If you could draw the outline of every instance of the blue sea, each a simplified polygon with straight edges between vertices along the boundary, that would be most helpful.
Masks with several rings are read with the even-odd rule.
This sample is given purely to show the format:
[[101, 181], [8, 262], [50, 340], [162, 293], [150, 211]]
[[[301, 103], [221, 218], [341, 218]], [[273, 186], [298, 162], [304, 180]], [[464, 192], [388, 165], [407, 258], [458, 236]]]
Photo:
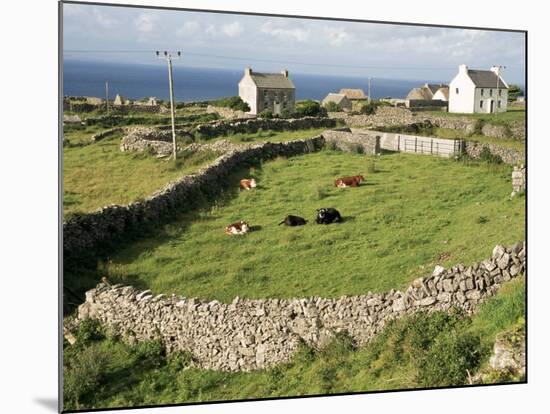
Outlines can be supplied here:
[[[169, 99], [167, 64], [151, 65], [65, 60], [63, 66], [63, 95], [105, 97], [105, 81], [109, 82], [109, 96], [112, 100], [117, 93], [132, 100], [152, 96], [162, 99]], [[224, 97], [238, 95], [238, 83], [244, 74], [242, 70], [185, 67], [175, 65], [173, 69], [175, 100], [184, 102], [209, 100]], [[368, 79], [359, 77], [317, 75], [291, 72], [290, 77], [295, 85], [297, 99], [322, 99], [330, 92], [337, 92], [342, 88], [362, 88], [367, 94], [368, 86]], [[390, 97], [403, 99], [411, 89], [429, 81], [372, 78], [371, 83], [372, 98]]]

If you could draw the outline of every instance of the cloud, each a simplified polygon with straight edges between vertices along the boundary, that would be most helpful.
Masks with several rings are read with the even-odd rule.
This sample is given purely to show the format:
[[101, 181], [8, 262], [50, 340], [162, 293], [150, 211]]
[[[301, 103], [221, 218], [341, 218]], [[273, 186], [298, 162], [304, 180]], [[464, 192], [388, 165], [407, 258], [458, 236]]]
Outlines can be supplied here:
[[353, 40], [353, 35], [350, 34], [342, 28], [326, 28], [325, 31], [326, 38], [330, 45], [335, 46], [340, 46]]
[[308, 40], [310, 36], [310, 30], [299, 27], [290, 28], [282, 26], [276, 26], [271, 22], [267, 22], [261, 26], [260, 31], [263, 33], [281, 40], [285, 41], [292, 40], [300, 42], [304, 42]]
[[230, 37], [234, 37], [239, 35], [243, 30], [243, 27], [240, 22], [236, 21], [233, 22], [229, 24], [222, 25], [222, 29], [221, 29], [224, 34]]
[[146, 13], [142, 13], [134, 20], [134, 24], [136, 28], [139, 32], [146, 33], [150, 33], [154, 31], [156, 27], [156, 23], [159, 19], [158, 15], [154, 15]]
[[105, 28], [110, 28], [114, 26], [117, 22], [117, 20], [113, 17], [108, 14], [110, 13], [104, 13], [100, 11], [97, 7], [93, 7], [92, 10], [92, 14], [96, 23], [102, 27]]
[[196, 34], [199, 30], [200, 29], [200, 25], [198, 22], [194, 21], [186, 21], [181, 27], [176, 30], [176, 35], [181, 37], [188, 36]]

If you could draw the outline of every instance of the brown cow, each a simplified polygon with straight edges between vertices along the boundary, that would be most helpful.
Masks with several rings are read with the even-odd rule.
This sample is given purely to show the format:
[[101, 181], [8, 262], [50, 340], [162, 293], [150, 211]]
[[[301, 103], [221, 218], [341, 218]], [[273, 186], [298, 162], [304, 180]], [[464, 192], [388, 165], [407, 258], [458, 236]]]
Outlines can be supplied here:
[[229, 235], [243, 235], [247, 233], [250, 229], [250, 227], [247, 222], [246, 222], [242, 220], [241, 221], [228, 225], [225, 229], [225, 233]]
[[353, 187], [357, 187], [362, 181], [366, 181], [362, 175], [358, 175], [356, 176], [351, 176], [339, 178], [335, 180], [334, 185], [337, 187], [342, 188], [350, 186]]
[[241, 191], [243, 189], [249, 190], [256, 187], [256, 182], [254, 178], [250, 179], [241, 179], [240, 182], [240, 187]]

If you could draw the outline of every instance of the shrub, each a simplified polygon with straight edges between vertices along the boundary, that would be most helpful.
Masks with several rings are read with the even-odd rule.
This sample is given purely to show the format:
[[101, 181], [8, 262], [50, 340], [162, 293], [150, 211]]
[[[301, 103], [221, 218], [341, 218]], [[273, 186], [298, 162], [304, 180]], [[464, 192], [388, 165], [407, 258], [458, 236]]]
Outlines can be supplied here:
[[271, 119], [273, 118], [273, 114], [271, 110], [267, 109], [266, 109], [262, 111], [257, 115], [261, 118], [267, 119]]
[[480, 362], [480, 354], [478, 350], [480, 346], [480, 337], [467, 332], [463, 333], [456, 330], [438, 335], [433, 345], [422, 359], [419, 372], [419, 378], [421, 385], [425, 387], [462, 385], [467, 382], [468, 372], [474, 371], [478, 366]]
[[496, 164], [500, 164], [503, 162], [502, 158], [498, 155], [497, 154], [493, 154], [488, 147], [483, 147], [479, 155], [479, 159], [486, 162]]
[[327, 115], [326, 109], [321, 106], [319, 102], [312, 100], [307, 100], [296, 103], [295, 113], [296, 117], [315, 116], [323, 117]]
[[364, 149], [362, 145], [360, 144], [351, 144], [349, 147], [350, 151], [357, 154], [364, 154]]
[[291, 111], [287, 109], [283, 109], [281, 112], [280, 117], [283, 118], [290, 118], [292, 117], [292, 113]]
[[95, 341], [103, 339], [105, 337], [103, 329], [99, 321], [92, 319], [84, 319], [80, 324], [77, 331], [76, 336], [77, 340], [77, 344], [86, 344], [91, 341]]
[[227, 107], [233, 110], [239, 110], [245, 112], [249, 112], [250, 108], [248, 104], [242, 100], [239, 96], [234, 96], [232, 97], [219, 99], [211, 102], [212, 105], [220, 107]]
[[160, 340], [153, 340], [151, 341], [139, 342], [131, 349], [133, 354], [138, 358], [136, 359], [145, 361], [153, 366], [159, 367], [163, 365], [166, 361], [165, 356], [166, 355], [164, 346]]
[[329, 102], [324, 105], [325, 109], [329, 112], [337, 112], [341, 111], [341, 109], [338, 105], [337, 103], [330, 101], [332, 102]]
[[95, 347], [87, 347], [74, 354], [69, 363], [66, 363], [63, 368], [64, 382], [63, 381], [64, 391], [64, 396], [67, 408], [78, 408], [79, 404], [86, 395], [96, 389], [101, 383], [107, 369], [108, 361], [105, 352]]
[[376, 104], [371, 102], [372, 103], [363, 104], [360, 108], [360, 113], [363, 114], [369, 115], [374, 114], [377, 106]]

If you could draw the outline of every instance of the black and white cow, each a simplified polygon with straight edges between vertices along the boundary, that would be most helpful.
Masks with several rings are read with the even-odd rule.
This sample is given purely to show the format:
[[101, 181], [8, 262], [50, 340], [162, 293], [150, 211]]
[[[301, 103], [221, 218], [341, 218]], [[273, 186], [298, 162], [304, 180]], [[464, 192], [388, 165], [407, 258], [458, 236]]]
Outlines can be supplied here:
[[317, 214], [316, 221], [317, 224], [329, 224], [335, 222], [341, 222], [342, 218], [340, 214], [336, 209], [332, 208], [322, 208], [317, 210]]

